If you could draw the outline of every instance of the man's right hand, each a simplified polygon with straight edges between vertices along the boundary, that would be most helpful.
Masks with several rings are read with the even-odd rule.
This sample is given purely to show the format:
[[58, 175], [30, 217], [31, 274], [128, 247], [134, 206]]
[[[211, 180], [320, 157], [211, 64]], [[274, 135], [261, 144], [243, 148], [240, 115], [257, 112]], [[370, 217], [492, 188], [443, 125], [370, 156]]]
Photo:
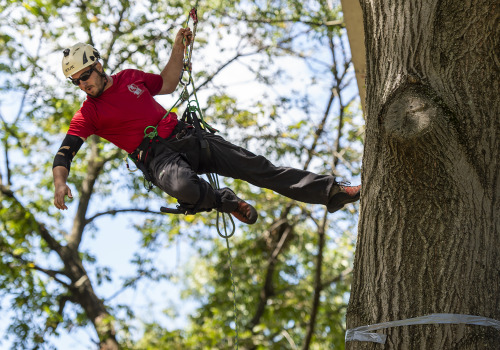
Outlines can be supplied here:
[[68, 209], [65, 203], [65, 197], [73, 198], [73, 196], [70, 189], [67, 185], [66, 181], [68, 177], [69, 170], [62, 166], [57, 166], [53, 168], [54, 186], [55, 190], [54, 195], [54, 204], [58, 209], [63, 210]]
[[54, 203], [57, 208], [61, 210], [65, 210], [69, 208], [65, 205], [65, 197], [68, 196], [69, 198], [73, 198], [73, 196], [70, 188], [65, 184], [61, 184], [57, 186], [56, 186], [55, 190], [54, 199]]

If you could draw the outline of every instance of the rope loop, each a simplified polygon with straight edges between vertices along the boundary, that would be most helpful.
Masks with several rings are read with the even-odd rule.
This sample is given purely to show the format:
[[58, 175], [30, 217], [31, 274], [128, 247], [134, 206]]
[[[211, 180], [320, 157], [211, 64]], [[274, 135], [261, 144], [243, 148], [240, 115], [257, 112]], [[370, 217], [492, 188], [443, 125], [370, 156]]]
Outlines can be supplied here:
[[131, 169], [128, 162], [129, 155], [127, 155], [122, 159], [125, 161], [127, 169], [130, 172], [135, 172], [139, 170], [139, 168]]

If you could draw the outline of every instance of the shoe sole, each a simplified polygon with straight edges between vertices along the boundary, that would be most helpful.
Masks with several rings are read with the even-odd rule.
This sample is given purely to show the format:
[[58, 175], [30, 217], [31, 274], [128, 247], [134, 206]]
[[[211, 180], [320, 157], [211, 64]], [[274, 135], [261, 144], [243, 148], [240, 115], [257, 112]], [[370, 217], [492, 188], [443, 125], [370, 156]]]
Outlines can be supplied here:
[[[358, 192], [356, 196], [353, 197], [348, 195], [347, 193], [340, 193], [336, 196], [340, 197], [339, 203], [335, 207], [331, 209], [327, 207], [327, 209], [329, 213], [333, 213], [341, 209], [347, 204], [355, 202], [360, 199], [360, 193]], [[342, 196], [342, 197], [339, 196], [343, 195]]]

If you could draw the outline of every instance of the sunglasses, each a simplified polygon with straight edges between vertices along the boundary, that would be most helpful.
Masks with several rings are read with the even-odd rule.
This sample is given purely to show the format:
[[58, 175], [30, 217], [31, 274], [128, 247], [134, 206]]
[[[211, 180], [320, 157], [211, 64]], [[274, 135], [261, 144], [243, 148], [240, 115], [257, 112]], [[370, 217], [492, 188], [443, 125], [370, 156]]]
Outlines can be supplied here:
[[74, 79], [70, 77], [68, 78], [75, 86], [79, 86], [81, 81], [87, 81], [90, 77], [92, 74], [95, 69], [96, 71], [96, 66], [95, 64], [91, 66], [91, 69], [81, 74], [79, 78], [75, 79]]

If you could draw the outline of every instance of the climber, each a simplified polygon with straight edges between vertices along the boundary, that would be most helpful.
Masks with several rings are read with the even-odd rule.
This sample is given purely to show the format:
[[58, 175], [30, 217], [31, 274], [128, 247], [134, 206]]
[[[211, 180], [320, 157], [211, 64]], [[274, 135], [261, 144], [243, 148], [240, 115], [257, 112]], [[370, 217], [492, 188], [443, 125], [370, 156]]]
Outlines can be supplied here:
[[[178, 120], [174, 113], [168, 113], [152, 96], [172, 93], [176, 89], [183, 66], [184, 50], [193, 38], [190, 28], [181, 28], [176, 35], [169, 61], [159, 75], [128, 68], [113, 75], [106, 74], [100, 61], [100, 53], [89, 44], [78, 43], [63, 51], [62, 67], [64, 75], [75, 85], [87, 94], [87, 98], [71, 120], [68, 132], [54, 158], [53, 171], [55, 192], [54, 203], [58, 209], [66, 209], [65, 196], [73, 197], [67, 179], [73, 158], [87, 137], [94, 134], [104, 138], [138, 159], [144, 173], [157, 187], [178, 200], [179, 204], [193, 212], [216, 210], [231, 214], [243, 223], [254, 224], [258, 216], [254, 207], [240, 198], [229, 188], [216, 189], [197, 175], [205, 173], [213, 173], [246, 181], [256, 186], [269, 189], [292, 199], [308, 203], [326, 205], [329, 212], [337, 211], [347, 204], [359, 199], [361, 186], [347, 186], [337, 183], [332, 175], [321, 175], [289, 167], [275, 166], [265, 158], [227, 141], [220, 136], [207, 132], [203, 132], [203, 138], [208, 145], [208, 152], [200, 151], [200, 141], [191, 125]], [[144, 129], [152, 125], [157, 125], [157, 135], [146, 152], [140, 147], [144, 139]]]

